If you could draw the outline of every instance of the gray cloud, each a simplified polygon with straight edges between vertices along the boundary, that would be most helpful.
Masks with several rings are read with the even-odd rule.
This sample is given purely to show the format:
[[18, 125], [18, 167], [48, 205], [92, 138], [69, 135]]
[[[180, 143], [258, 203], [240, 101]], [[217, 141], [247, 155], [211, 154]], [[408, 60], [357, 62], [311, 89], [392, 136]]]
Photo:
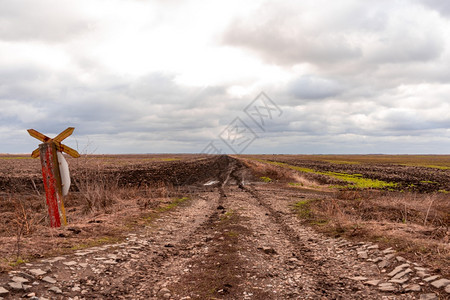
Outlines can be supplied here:
[[342, 93], [343, 87], [335, 81], [327, 79], [311, 76], [302, 76], [295, 80], [288, 85], [288, 91], [297, 99], [322, 99], [331, 97], [335, 97]]
[[92, 20], [83, 15], [72, 2], [64, 1], [43, 0], [39, 1], [27, 0], [2, 0], [0, 14], [0, 39], [11, 41], [33, 41], [62, 42], [75, 37], [89, 30], [94, 25]]
[[277, 6], [272, 4], [266, 4], [270, 7], [262, 7], [256, 14], [243, 18], [235, 19], [223, 36], [223, 43], [247, 48], [261, 55], [269, 62], [287, 65], [308, 62], [321, 64], [328, 63], [334, 63], [345, 60], [356, 59], [362, 55], [361, 49], [352, 45], [351, 41], [343, 34], [332, 30], [330, 31], [312, 32], [314, 31], [303, 26], [306, 16], [301, 13], [302, 9], [300, 6], [294, 7]]
[[[414, 6], [406, 7], [399, 1], [380, 1], [376, 3], [359, 3], [355, 1], [345, 1], [348, 6], [346, 10], [338, 11], [343, 8], [327, 1], [316, 1], [314, 6], [291, 1], [285, 1], [280, 3], [265, 3], [253, 14], [235, 19], [223, 35], [223, 43], [248, 49], [261, 56], [269, 62], [288, 66], [303, 63], [307, 63], [323, 66], [335, 65], [339, 68], [346, 63], [357, 63], [360, 69], [366, 67], [373, 67], [373, 63], [404, 63], [430, 61], [438, 58], [442, 53], [444, 45], [442, 32], [436, 30], [435, 24], [429, 24], [434, 19], [429, 15], [427, 21], [422, 20], [417, 14], [418, 8]], [[309, 15], [308, 10], [314, 11]], [[392, 13], [388, 14], [390, 8]]]
[[434, 0], [417, 0], [421, 3], [426, 7], [430, 8], [437, 11], [438, 12], [442, 15], [448, 17], [450, 16], [450, 4], [448, 1]]
[[[448, 21], [441, 18], [434, 9], [446, 16], [446, 8], [417, 1], [359, 1], [347, 0], [337, 3], [326, 1], [292, 1], [262, 2], [260, 8], [247, 10], [236, 16], [223, 31], [218, 44], [211, 40], [198, 48], [180, 49], [168, 52], [169, 61], [176, 55], [183, 58], [179, 63], [194, 61], [193, 69], [200, 65], [202, 72], [212, 72], [212, 78], [231, 70], [205, 68], [203, 59], [193, 60], [192, 53], [208, 53], [203, 47], [218, 48], [206, 61], [249, 58], [251, 71], [238, 69], [232, 74], [226, 74], [223, 81], [207, 86], [181, 84], [178, 80], [185, 70], [172, 65], [154, 67], [145, 59], [156, 55], [150, 51], [136, 61], [129, 49], [138, 49], [148, 37], [146, 30], [151, 27], [145, 20], [141, 22], [143, 33], [127, 32], [139, 36], [137, 40], [130, 39], [123, 49], [108, 29], [106, 34], [119, 49], [110, 57], [104, 36], [91, 27], [101, 21], [101, 17], [92, 18], [76, 5], [55, 4], [54, 10], [47, 10], [51, 0], [32, 1], [4, 1], [0, 15], [0, 43], [0, 54], [0, 136], [3, 141], [0, 152], [31, 152], [38, 142], [28, 136], [26, 129], [33, 128], [50, 135], [55, 134], [69, 126], [77, 127], [74, 135], [67, 143], [72, 147], [77, 139], [81, 147], [92, 142], [98, 153], [194, 152], [202, 150], [210, 140], [214, 140], [233, 119], [240, 117], [259, 133], [260, 138], [249, 148], [248, 152], [333, 153], [447, 153], [450, 148], [450, 109], [448, 101], [450, 90], [449, 52]], [[283, 116], [272, 119], [264, 133], [242, 111], [262, 90], [283, 109]], [[62, 53], [62, 65], [46, 63], [55, 49]], [[152, 46], [166, 38], [175, 39], [184, 37], [171, 28], [169, 38], [159, 33]], [[169, 22], [169, 10], [165, 14], [159, 22]], [[161, 4], [154, 9], [169, 9], [171, 5]], [[17, 49], [25, 49], [26, 55], [15, 53]], [[280, 73], [280, 77], [269, 74], [273, 70]], [[136, 65], [139, 72], [128, 74]], [[45, 56], [46, 62], [40, 63], [40, 55]], [[116, 58], [124, 60], [115, 67]], [[193, 1], [189, 4], [201, 6], [200, 2]], [[129, 63], [134, 64], [130, 68], [121, 68]], [[88, 42], [84, 34], [92, 35]], [[150, 67], [148, 73], [141, 65]]]

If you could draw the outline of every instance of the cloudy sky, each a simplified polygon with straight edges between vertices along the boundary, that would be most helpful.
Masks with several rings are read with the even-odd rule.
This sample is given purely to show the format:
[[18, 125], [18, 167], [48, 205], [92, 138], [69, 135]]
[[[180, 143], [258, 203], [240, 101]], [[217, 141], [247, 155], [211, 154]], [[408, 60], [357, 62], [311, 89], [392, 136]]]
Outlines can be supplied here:
[[[450, 2], [438, 0], [349, 0], [257, 1], [229, 0], [225, 1], [121, 0], [0, 0], [0, 153], [29, 153], [40, 143], [28, 135], [26, 129], [33, 128], [52, 137], [69, 126], [75, 127], [75, 133], [64, 142], [84, 153], [125, 153], [200, 152], [211, 142], [224, 152], [233, 152], [220, 138], [233, 120], [239, 118], [257, 137], [243, 153], [431, 153], [450, 154]], [[261, 128], [244, 111], [262, 91], [280, 109]]]

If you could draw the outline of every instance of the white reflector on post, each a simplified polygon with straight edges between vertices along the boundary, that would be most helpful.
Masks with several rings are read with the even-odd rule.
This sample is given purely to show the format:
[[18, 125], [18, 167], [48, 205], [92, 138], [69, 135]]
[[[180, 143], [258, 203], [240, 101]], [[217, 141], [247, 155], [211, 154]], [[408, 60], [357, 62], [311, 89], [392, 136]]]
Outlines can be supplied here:
[[61, 152], [57, 151], [57, 155], [58, 159], [60, 173], [61, 177], [62, 195], [65, 196], [67, 195], [70, 187], [71, 182], [68, 164], [63, 155]]

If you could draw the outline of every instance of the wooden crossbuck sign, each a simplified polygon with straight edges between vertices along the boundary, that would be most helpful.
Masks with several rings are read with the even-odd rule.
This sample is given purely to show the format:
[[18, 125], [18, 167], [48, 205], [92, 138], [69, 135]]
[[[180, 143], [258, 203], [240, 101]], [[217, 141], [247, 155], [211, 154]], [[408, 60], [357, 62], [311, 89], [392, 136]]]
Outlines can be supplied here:
[[54, 138], [52, 139], [33, 129], [29, 129], [28, 133], [32, 136], [45, 143], [40, 144], [38, 148], [32, 152], [31, 156], [34, 158], [40, 156], [42, 168], [43, 181], [46, 193], [46, 197], [51, 227], [60, 227], [62, 221], [65, 226], [67, 224], [63, 198], [67, 195], [70, 184], [70, 178], [68, 165], [61, 152], [64, 152], [75, 158], [80, 157], [79, 153], [75, 150], [61, 143], [62, 141], [73, 133], [74, 129], [73, 127], [69, 127]]

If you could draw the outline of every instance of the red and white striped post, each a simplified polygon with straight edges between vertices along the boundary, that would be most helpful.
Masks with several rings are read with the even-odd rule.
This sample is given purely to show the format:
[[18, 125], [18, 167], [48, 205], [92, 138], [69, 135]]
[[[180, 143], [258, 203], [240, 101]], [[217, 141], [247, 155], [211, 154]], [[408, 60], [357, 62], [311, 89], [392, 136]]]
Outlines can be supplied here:
[[50, 138], [40, 133], [33, 129], [29, 129], [28, 131], [30, 135], [44, 142], [45, 143], [40, 144], [38, 149], [34, 150], [31, 156], [34, 157], [40, 156], [44, 186], [46, 194], [46, 201], [48, 209], [50, 222], [50, 227], [60, 227], [62, 222], [63, 225], [67, 225], [66, 217], [63, 199], [63, 193], [60, 167], [60, 163], [58, 161], [58, 151], [67, 153], [73, 157], [80, 157], [79, 153], [75, 150], [60, 143], [62, 140], [71, 135], [74, 129], [73, 127], [69, 127], [53, 139]]

